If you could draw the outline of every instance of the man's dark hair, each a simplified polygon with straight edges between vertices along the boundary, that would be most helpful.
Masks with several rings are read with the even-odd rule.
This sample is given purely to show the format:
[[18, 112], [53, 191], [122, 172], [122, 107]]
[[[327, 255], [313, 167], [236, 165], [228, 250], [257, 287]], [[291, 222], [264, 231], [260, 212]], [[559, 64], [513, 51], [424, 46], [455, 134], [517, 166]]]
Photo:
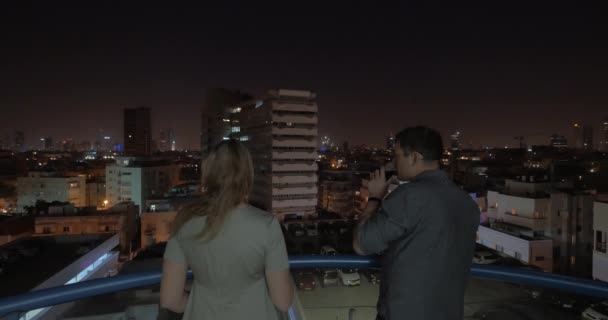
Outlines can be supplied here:
[[408, 127], [400, 132], [396, 135], [396, 140], [400, 145], [406, 155], [414, 152], [418, 152], [423, 156], [425, 161], [436, 161], [441, 159], [443, 152], [443, 143], [442, 138], [439, 132], [431, 128], [424, 126]]

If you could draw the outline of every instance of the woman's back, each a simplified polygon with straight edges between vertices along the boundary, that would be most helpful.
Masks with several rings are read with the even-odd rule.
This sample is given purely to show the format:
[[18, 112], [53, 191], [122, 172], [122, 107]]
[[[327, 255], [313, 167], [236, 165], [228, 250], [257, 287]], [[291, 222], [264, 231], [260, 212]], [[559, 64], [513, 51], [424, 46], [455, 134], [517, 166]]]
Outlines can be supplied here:
[[246, 205], [233, 210], [227, 216], [218, 234], [211, 240], [203, 242], [199, 236], [206, 223], [206, 217], [195, 217], [188, 221], [168, 243], [164, 259], [179, 263], [185, 263], [193, 270], [194, 278], [192, 290], [183, 319], [277, 319], [278, 313], [270, 298], [265, 277], [265, 271], [281, 271], [289, 268], [283, 236], [277, 219], [271, 214]]

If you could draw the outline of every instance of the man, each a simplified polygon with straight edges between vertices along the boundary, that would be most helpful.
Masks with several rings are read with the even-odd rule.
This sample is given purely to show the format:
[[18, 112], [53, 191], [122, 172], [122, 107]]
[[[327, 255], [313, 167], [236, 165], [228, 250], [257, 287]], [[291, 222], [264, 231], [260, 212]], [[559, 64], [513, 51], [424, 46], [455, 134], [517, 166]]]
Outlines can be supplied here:
[[355, 230], [353, 244], [356, 252], [361, 255], [382, 254], [381, 280], [377, 319], [387, 320], [402, 319], [463, 319], [464, 294], [472, 260], [480, 214], [478, 207], [469, 195], [456, 186], [438, 166], [443, 152], [442, 138], [438, 132], [427, 127], [412, 127], [401, 131], [396, 137], [394, 160], [398, 179], [409, 183], [403, 183], [385, 197], [388, 185], [383, 168], [371, 174], [368, 187], [369, 193], [368, 203]]

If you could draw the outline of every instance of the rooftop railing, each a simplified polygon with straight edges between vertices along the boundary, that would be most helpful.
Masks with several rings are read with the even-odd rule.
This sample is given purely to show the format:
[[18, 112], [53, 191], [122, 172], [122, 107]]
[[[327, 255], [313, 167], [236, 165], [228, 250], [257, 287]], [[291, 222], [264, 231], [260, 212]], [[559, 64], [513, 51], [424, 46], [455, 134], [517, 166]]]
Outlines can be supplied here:
[[[20, 319], [22, 313], [42, 308], [49, 307], [101, 295], [139, 288], [154, 286], [160, 283], [162, 273], [159, 271], [145, 272], [102, 278], [61, 286], [39, 290], [0, 299], [0, 318], [5, 317], [10, 320]], [[598, 298], [608, 299], [608, 283], [517, 268], [474, 264], [471, 268], [471, 276], [479, 278], [507, 282], [541, 288], [555, 289], [567, 292]], [[363, 269], [373, 269], [381, 267], [377, 258], [348, 255], [342, 256], [290, 256], [290, 269], [342, 268]], [[289, 313], [290, 319], [301, 319], [293, 307]]]

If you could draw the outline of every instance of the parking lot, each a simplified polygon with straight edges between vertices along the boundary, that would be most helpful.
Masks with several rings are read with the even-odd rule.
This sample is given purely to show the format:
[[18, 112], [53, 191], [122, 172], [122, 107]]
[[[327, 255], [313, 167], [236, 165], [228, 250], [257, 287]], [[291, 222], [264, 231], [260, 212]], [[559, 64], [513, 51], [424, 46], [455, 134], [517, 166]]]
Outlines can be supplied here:
[[[471, 279], [465, 295], [464, 319], [512, 319], [516, 320], [543, 319], [580, 319], [580, 311], [563, 308], [542, 299], [532, 299], [529, 292], [524, 288], [508, 283], [477, 279]], [[376, 305], [379, 289], [379, 285], [371, 284], [362, 274], [360, 286], [348, 287], [342, 285], [327, 287], [318, 286], [313, 290], [297, 290], [299, 301], [306, 319], [313, 320], [334, 320], [349, 319], [349, 314], [353, 315], [353, 319], [374, 319], [376, 314]], [[320, 279], [317, 275], [315, 281], [320, 284]]]
[[[283, 229], [285, 237], [287, 248], [289, 254], [319, 254], [321, 247], [327, 245], [331, 246], [337, 250], [339, 254], [353, 254], [352, 242], [354, 223], [343, 221], [301, 221], [285, 224]], [[314, 226], [314, 232], [311, 228], [307, 230], [307, 226]]]
[[[472, 278], [469, 283], [465, 296], [465, 305], [464, 309], [465, 319], [581, 319], [581, 311], [595, 300], [586, 297], [569, 295], [564, 293], [543, 291], [541, 297], [533, 298], [533, 292], [538, 292], [538, 289], [522, 287], [514, 284]], [[376, 305], [379, 288], [378, 284], [371, 283], [367, 270], [360, 270], [360, 286], [346, 286], [339, 280], [337, 285], [323, 286], [320, 270], [294, 270], [292, 274], [303, 271], [310, 271], [308, 278], [294, 277], [295, 284], [303, 289], [297, 290], [302, 311], [306, 318], [311, 320], [338, 319], [360, 319], [374, 319], [376, 314]], [[322, 247], [328, 245], [336, 249], [338, 254], [352, 254], [352, 232], [353, 224], [341, 223], [330, 228], [323, 224], [313, 232], [307, 231], [306, 224], [310, 221], [301, 221], [302, 230], [296, 234], [295, 230], [287, 226], [284, 230], [289, 254], [320, 254]], [[493, 264], [527, 268], [531, 267], [518, 264], [511, 258], [499, 257]], [[298, 280], [314, 281], [314, 287], [310, 284], [299, 286]], [[497, 253], [493, 250], [478, 246], [477, 251]], [[563, 307], [571, 302], [575, 303], [575, 307]]]

